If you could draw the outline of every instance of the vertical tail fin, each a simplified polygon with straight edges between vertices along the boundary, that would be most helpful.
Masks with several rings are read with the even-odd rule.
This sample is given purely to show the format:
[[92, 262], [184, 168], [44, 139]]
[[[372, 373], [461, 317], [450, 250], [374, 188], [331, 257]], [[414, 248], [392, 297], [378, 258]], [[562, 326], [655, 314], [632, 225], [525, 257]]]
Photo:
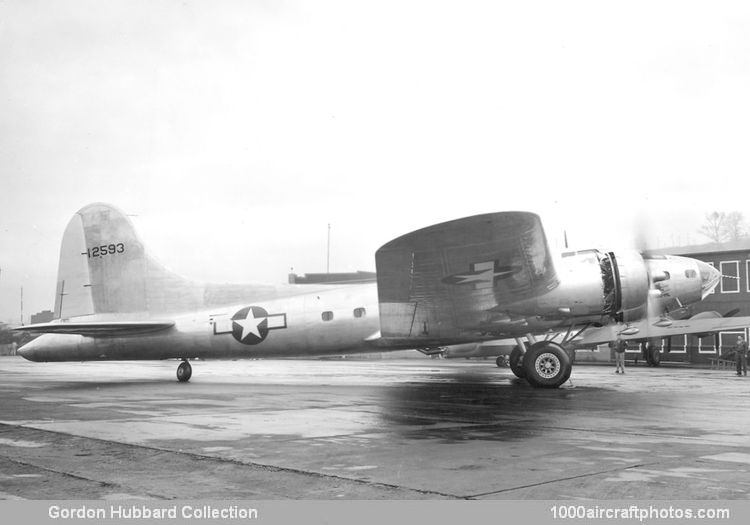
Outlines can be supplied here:
[[149, 257], [130, 220], [119, 210], [107, 204], [96, 203], [84, 207], [73, 216], [64, 233], [61, 249], [55, 307], [55, 317], [62, 318], [85, 315], [140, 312], [161, 313], [192, 307], [196, 304], [195, 286], [168, 271]]

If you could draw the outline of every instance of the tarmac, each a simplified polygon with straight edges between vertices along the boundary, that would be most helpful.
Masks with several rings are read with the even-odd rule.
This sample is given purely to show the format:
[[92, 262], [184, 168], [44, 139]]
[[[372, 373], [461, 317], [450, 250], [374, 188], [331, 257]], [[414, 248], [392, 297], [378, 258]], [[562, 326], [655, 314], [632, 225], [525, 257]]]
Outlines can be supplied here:
[[675, 500], [750, 499], [750, 380], [731, 371], [694, 368], [629, 366], [625, 375], [615, 374], [612, 366], [576, 364], [570, 382], [558, 390], [534, 389], [491, 361], [419, 359], [194, 361], [192, 381], [183, 385], [175, 380], [176, 361], [146, 362], [30, 363], [19, 357], [1, 357], [0, 362], [0, 499], [246, 499], [345, 500], [414, 499]]

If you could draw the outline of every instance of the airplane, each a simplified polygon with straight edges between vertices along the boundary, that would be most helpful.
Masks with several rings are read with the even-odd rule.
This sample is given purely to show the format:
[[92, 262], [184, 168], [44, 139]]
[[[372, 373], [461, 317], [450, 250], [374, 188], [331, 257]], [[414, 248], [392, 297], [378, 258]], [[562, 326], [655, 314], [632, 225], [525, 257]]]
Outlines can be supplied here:
[[[428, 353], [449, 346], [514, 337], [519, 344], [511, 361], [512, 371], [535, 387], [556, 388], [567, 382], [573, 365], [563, 345], [590, 329], [635, 322], [648, 323], [675, 307], [681, 308], [704, 299], [720, 281], [720, 272], [702, 261], [678, 256], [645, 257], [635, 250], [615, 253], [595, 250], [571, 252], [554, 262], [538, 214], [512, 211], [475, 215], [422, 228], [388, 242], [376, 251], [376, 282], [335, 285], [202, 284], [178, 276], [150, 257], [126, 214], [111, 205], [96, 202], [80, 209], [68, 223], [62, 239], [53, 321], [17, 328], [40, 335], [17, 351], [28, 360], [40, 362], [103, 360], [180, 360], [176, 379], [186, 383], [192, 377], [192, 359], [307, 357], [415, 349]], [[565, 334], [561, 342], [536, 338], [554, 331]]]

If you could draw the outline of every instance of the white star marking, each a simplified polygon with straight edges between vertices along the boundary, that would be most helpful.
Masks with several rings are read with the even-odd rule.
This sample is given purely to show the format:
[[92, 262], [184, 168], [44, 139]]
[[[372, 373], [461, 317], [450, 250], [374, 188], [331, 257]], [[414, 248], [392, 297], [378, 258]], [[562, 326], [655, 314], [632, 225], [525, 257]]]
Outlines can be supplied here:
[[250, 334], [252, 334], [259, 338], [262, 338], [259, 329], [260, 324], [268, 318], [266, 317], [255, 318], [252, 308], [250, 308], [245, 319], [236, 319], [233, 321], [242, 327], [242, 334], [240, 339], [243, 340]]
[[491, 283], [495, 277], [503, 276], [514, 273], [511, 271], [494, 272], [494, 262], [486, 262], [484, 263], [478, 263], [474, 265], [474, 273], [469, 274], [457, 275], [455, 277], [460, 280], [455, 284], [463, 284], [477, 282]]

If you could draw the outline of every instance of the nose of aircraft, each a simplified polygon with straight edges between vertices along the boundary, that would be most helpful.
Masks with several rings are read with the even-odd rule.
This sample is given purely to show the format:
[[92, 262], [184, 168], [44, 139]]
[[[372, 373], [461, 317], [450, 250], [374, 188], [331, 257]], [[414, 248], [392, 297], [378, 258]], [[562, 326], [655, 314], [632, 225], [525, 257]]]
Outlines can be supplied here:
[[702, 261], [696, 261], [699, 269], [701, 280], [702, 299], [706, 297], [717, 285], [721, 278], [721, 273], [714, 267]]

